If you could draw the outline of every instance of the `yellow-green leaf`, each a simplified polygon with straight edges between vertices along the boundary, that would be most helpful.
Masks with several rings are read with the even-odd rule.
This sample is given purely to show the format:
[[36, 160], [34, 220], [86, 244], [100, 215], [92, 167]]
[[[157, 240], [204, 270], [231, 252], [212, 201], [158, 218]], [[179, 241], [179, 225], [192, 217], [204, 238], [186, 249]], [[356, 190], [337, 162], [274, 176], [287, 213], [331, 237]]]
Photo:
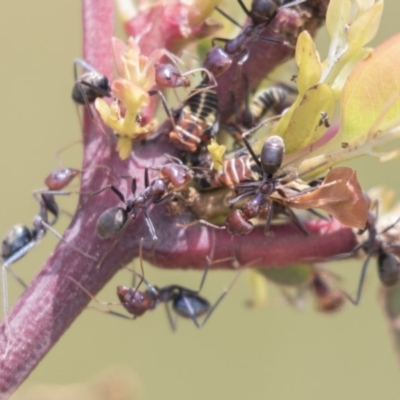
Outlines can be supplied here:
[[328, 7], [326, 19], [326, 24], [329, 34], [333, 38], [342, 35], [343, 27], [349, 22], [350, 18], [351, 8], [351, 4], [350, 0], [331, 0]]
[[306, 146], [316, 141], [327, 130], [322, 120], [323, 113], [327, 114], [329, 118], [332, 117], [335, 103], [334, 96], [331, 88], [325, 84], [318, 84], [307, 91], [298, 107], [294, 111], [286, 132], [284, 136], [285, 144], [287, 153], [292, 153], [300, 150]]
[[367, 10], [359, 17], [354, 22], [350, 27], [347, 34], [347, 38], [349, 43], [354, 44], [360, 48], [371, 41], [375, 36], [378, 30], [380, 23], [382, 13], [383, 9], [383, 2], [379, 1]]
[[[343, 90], [341, 100], [341, 130], [336, 141], [345, 142], [351, 144], [362, 139], [366, 138], [372, 127], [379, 121], [378, 126], [375, 126], [375, 130], [379, 130], [379, 126], [386, 124], [386, 125], [398, 118], [400, 114], [400, 67], [400, 34], [397, 34], [379, 46], [371, 55], [371, 56], [362, 62], [353, 70], [346, 83]], [[390, 106], [383, 117], [382, 112], [389, 103]]]
[[279, 285], [286, 286], [297, 286], [304, 285], [310, 282], [313, 276], [314, 268], [312, 264], [299, 264], [295, 265], [287, 266], [285, 268], [277, 269], [259, 269], [258, 272], [266, 277], [266, 278]]
[[301, 96], [311, 87], [317, 84], [320, 79], [322, 69], [320, 59], [311, 36], [307, 31], [304, 31], [299, 35], [296, 47], [296, 61], [299, 68], [297, 83], [299, 94]]

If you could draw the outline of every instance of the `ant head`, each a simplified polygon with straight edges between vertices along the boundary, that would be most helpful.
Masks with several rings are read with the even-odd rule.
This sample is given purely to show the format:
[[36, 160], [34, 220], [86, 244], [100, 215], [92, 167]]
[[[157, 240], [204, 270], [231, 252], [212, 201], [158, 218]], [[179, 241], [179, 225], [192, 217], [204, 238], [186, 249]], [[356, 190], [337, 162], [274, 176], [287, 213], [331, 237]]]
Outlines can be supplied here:
[[268, 23], [272, 21], [279, 9], [281, 1], [279, 0], [253, 0], [251, 5], [250, 18], [252, 19], [253, 23], [257, 25], [257, 24]]
[[193, 172], [186, 166], [182, 164], [173, 163], [169, 163], [165, 165], [160, 169], [161, 175], [169, 179], [172, 185], [176, 189], [180, 189], [182, 188], [193, 179]]
[[322, 312], [333, 312], [339, 310], [345, 302], [345, 296], [340, 290], [336, 289], [332, 289], [325, 277], [323, 273], [315, 271], [315, 275], [313, 279], [311, 284], [315, 294], [316, 299], [317, 309]]
[[121, 231], [127, 220], [127, 211], [120, 207], [113, 207], [103, 212], [98, 219], [96, 225], [96, 233], [100, 238], [105, 239], [112, 237]]
[[285, 150], [284, 140], [280, 137], [275, 135], [267, 138], [262, 148], [260, 158], [261, 166], [263, 171], [267, 174], [272, 176], [280, 167], [282, 163]]
[[251, 232], [254, 228], [253, 224], [244, 218], [242, 210], [238, 209], [230, 212], [226, 219], [225, 224], [227, 231], [233, 235], [246, 235]]
[[229, 68], [232, 63], [231, 57], [221, 48], [215, 45], [207, 54], [204, 62], [203, 67], [210, 71], [216, 78], [223, 73]]
[[395, 255], [387, 253], [384, 251], [380, 251], [378, 258], [378, 274], [381, 281], [384, 286], [389, 287], [395, 285], [399, 281], [400, 271], [400, 264], [398, 259]]
[[344, 294], [337, 290], [333, 290], [326, 295], [322, 297], [318, 297], [317, 300], [317, 307], [319, 311], [329, 313], [329, 312], [333, 312], [338, 310], [343, 306], [345, 302], [345, 299]]
[[143, 315], [143, 314], [153, 306], [153, 297], [146, 292], [145, 293], [140, 291], [135, 288], [128, 288], [124, 286], [117, 286], [117, 294], [120, 301], [123, 306], [126, 310], [128, 312], [136, 317]]
[[6, 235], [2, 242], [2, 251], [1, 255], [4, 260], [11, 256], [19, 250], [21, 249], [27, 244], [33, 240], [32, 232], [25, 226], [20, 224], [13, 226], [10, 230]]
[[47, 176], [45, 180], [45, 184], [49, 190], [54, 190], [56, 191], [64, 189], [79, 173], [79, 171], [75, 169], [67, 168], [62, 168], [54, 171]]
[[174, 66], [170, 64], [157, 63], [154, 65], [155, 71], [155, 81], [158, 86], [162, 88], [190, 87], [190, 83], [189, 79], [182, 75], [180, 71]]

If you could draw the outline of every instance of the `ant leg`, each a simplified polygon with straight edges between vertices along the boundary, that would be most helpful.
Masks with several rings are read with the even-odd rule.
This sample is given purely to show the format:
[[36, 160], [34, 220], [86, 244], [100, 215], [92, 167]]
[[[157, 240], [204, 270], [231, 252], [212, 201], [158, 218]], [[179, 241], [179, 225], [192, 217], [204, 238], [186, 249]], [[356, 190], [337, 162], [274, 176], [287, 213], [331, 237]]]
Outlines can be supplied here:
[[[121, 303], [119, 302], [102, 302], [100, 301], [94, 296], [76, 280], [72, 277], [71, 276], [67, 276], [67, 280], [68, 279], [81, 289], [91, 300], [95, 302], [102, 307], [105, 307], [111, 305], [121, 305]], [[97, 308], [93, 307], [87, 307], [97, 311], [112, 315], [118, 317], [130, 320], [135, 319], [126, 315], [109, 309], [101, 310]]]
[[267, 202], [268, 208], [265, 225], [264, 230], [264, 231], [265, 236], [268, 232], [270, 228], [272, 217], [272, 203], [269, 199]]
[[113, 185], [107, 185], [95, 191], [90, 194], [90, 197], [92, 197], [99, 194], [108, 189], [111, 189], [119, 198], [124, 204], [125, 202], [125, 198], [121, 191], [120, 191]]
[[[228, 204], [231, 206], [237, 202], [247, 197], [252, 196], [256, 193], [253, 192], [245, 192], [241, 194], [234, 197], [230, 199], [229, 198]], [[235, 188], [238, 188], [239, 186], [240, 185], [236, 185]], [[255, 184], [254, 186], [256, 186]], [[258, 185], [258, 182], [257, 183]]]
[[[145, 188], [148, 188], [150, 184], [149, 177], [148, 168], [145, 168], [144, 175], [144, 184]], [[135, 193], [136, 191], [136, 179], [135, 181]]]
[[262, 166], [260, 161], [254, 152], [250, 144], [246, 138], [250, 133], [250, 132], [254, 132], [254, 128], [252, 128], [252, 129], [244, 133], [242, 136], [243, 143], [244, 143], [251, 156], [259, 168], [263, 171]]
[[202, 219], [198, 219], [186, 224], [177, 223], [176, 226], [178, 227], [187, 228], [199, 224], [216, 229], [223, 230], [227, 229], [225, 228], [227, 227], [223, 226], [216, 225], [206, 220]]
[[[220, 8], [218, 6], [214, 6], [215, 10], [218, 12], [232, 23], [241, 29], [243, 29], [243, 26], [241, 25], [234, 19], [224, 11]], [[249, 12], [248, 11], [244, 5], [241, 0], [239, 0], [239, 3], [247, 15], [249, 16]], [[216, 38], [214, 39], [218, 39], [220, 38]]]
[[250, 96], [249, 91], [249, 85], [248, 78], [246, 74], [243, 74], [243, 78], [245, 86], [245, 96], [244, 107], [245, 105], [243, 116], [239, 116], [242, 120], [241, 122], [247, 127], [251, 127], [252, 124], [254, 119], [252, 114], [250, 110], [250, 99], [249, 101]]
[[[37, 192], [34, 192], [33, 197], [39, 202], [40, 208], [39, 215], [38, 213], [39, 218], [37, 222], [38, 223], [38, 227], [40, 230], [40, 221], [46, 221], [49, 225], [53, 225], [57, 222], [59, 215], [59, 209], [54, 197], [53, 193], [49, 193], [52, 191], [48, 191], [44, 192], [40, 192], [40, 197]], [[53, 219], [50, 223], [48, 220], [48, 212], [53, 215]], [[36, 217], [35, 219], [34, 221], [36, 221]]]
[[[177, 318], [172, 315], [171, 310], [167, 303], [165, 303], [165, 308], [167, 316], [168, 321], [172, 331], [175, 332], [176, 332], [177, 326]], [[189, 307], [191, 307], [190, 305], [189, 303]], [[186, 305], [186, 300], [185, 303]]]
[[188, 298], [183, 295], [182, 298], [183, 301], [188, 311], [188, 315], [193, 322], [194, 324], [197, 328], [200, 328], [201, 326], [198, 321], [193, 308], [188, 299]]
[[43, 220], [39, 222], [43, 228], [53, 233], [57, 238], [65, 243], [71, 248], [85, 257], [97, 262], [97, 258], [86, 253], [77, 247], [71, 244], [65, 239], [54, 229], [48, 224], [44, 221]]
[[27, 285], [13, 270], [11, 267], [8, 267], [7, 270], [7, 272], [11, 274], [16, 281], [25, 289], [27, 289], [28, 286]]
[[77, 144], [83, 144], [82, 138], [78, 140], [76, 140], [64, 146], [55, 153], [55, 158], [58, 165], [61, 168], [63, 164], [61, 160], [60, 155], [61, 154], [65, 151], [72, 147], [73, 147]]
[[245, 5], [242, 0], [238, 0], [238, 2], [240, 6], [247, 16], [250, 17], [250, 13], [246, 6]]
[[153, 244], [152, 248], [154, 245], [158, 240], [158, 238], [156, 234], [154, 226], [146, 210], [144, 209], [142, 210], [145, 218], [146, 223], [152, 236]]
[[340, 260], [349, 258], [354, 257], [359, 250], [363, 247], [363, 244], [359, 244], [350, 252], [340, 254], [336, 255], [330, 257], [330, 260]]
[[362, 289], [364, 284], [367, 268], [368, 266], [373, 253], [369, 253], [366, 259], [363, 264], [361, 272], [357, 291], [356, 298], [354, 299], [345, 291], [342, 290], [342, 292], [345, 296], [352, 304], [356, 306], [359, 304], [361, 297]]
[[74, 77], [76, 81], [78, 79], [77, 74], [77, 65], [79, 65], [82, 69], [90, 72], [94, 72], [98, 73], [98, 71], [92, 66], [84, 60], [79, 58], [78, 58], [74, 60]]
[[2, 279], [3, 299], [3, 318], [7, 318], [8, 304], [8, 287], [7, 274], [7, 270], [5, 266], [3, 264], [2, 269]]
[[139, 260], [141, 272], [141, 275], [140, 280], [138, 285], [136, 285], [136, 278], [138, 275], [133, 268], [131, 271], [128, 267], [127, 269], [131, 272], [133, 272], [132, 277], [132, 287], [136, 287], [136, 291], [138, 291], [139, 288], [142, 283], [143, 283], [144, 279], [144, 272], [142, 254], [143, 240], [143, 236], [140, 240], [139, 251]]
[[[104, 130], [104, 126], [98, 115], [94, 115], [91, 104], [95, 101], [96, 97], [113, 97], [110, 91], [110, 86], [107, 78], [96, 70], [82, 59], [76, 59], [74, 62], [74, 75], [75, 81], [72, 91], [72, 98], [76, 106], [83, 105], [85, 106], [88, 111], [90, 119], [95, 122], [99, 129], [107, 136], [107, 132]], [[86, 79], [92, 79], [95, 77], [100, 80], [103, 79], [100, 86], [96, 86], [85, 80]], [[78, 79], [77, 68], [78, 64], [86, 72]], [[77, 115], [82, 129], [83, 128], [81, 116], [78, 110], [78, 107], [76, 107]], [[90, 98], [88, 97], [90, 92]]]
[[[292, 1], [287, 3], [280, 6], [279, 8], [288, 8], [293, 6], [296, 5], [306, 2], [308, 0], [294, 0]], [[240, 1], [242, 0], [237, 0]]]
[[265, 37], [260, 37], [259, 40], [262, 41], [275, 44], [279, 44], [287, 46], [291, 48], [295, 48], [294, 47], [289, 41], [283, 40], [273, 39]]
[[207, 256], [207, 264], [205, 269], [204, 270], [201, 281], [199, 287], [199, 288], [196, 293], [200, 293], [202, 289], [207, 275], [210, 267], [211, 265], [210, 259]]
[[306, 228], [305, 228], [303, 224], [295, 213], [290, 207], [286, 207], [286, 211], [288, 214], [293, 223], [294, 223], [299, 230], [307, 236], [309, 236], [310, 235]]
[[400, 221], [400, 217], [398, 218], [397, 218], [395, 222], [391, 224], [382, 230], [380, 233], [381, 234], [388, 232], [388, 231], [396, 226]]
[[184, 76], [195, 73], [196, 72], [201, 72], [207, 75], [208, 77], [209, 82], [212, 82], [212, 86], [208, 87], [211, 88], [213, 88], [217, 86], [217, 82], [214, 75], [206, 68], [202, 67], [198, 68], [196, 68], [186, 72], [180, 75]]
[[307, 211], [318, 218], [328, 222], [332, 221], [332, 218], [330, 216], [326, 216], [319, 212], [314, 209], [310, 208], [312, 209], [307, 209]]
[[203, 327], [206, 323], [212, 314], [228, 293], [231, 289], [239, 277], [243, 269], [242, 267], [236, 274], [236, 275], [228, 287], [224, 290], [216, 301], [213, 305], [209, 310], [204, 319], [199, 327]]
[[6, 268], [17, 261], [30, 251], [33, 247], [37, 245], [42, 237], [43, 237], [44, 233], [43, 234], [38, 236], [36, 239], [31, 241], [24, 246], [9, 257], [5, 260], [2, 266], [4, 270]]
[[236, 77], [235, 78], [237, 81], [243, 74], [242, 75], [242, 70], [243, 64], [248, 60], [250, 53], [246, 46], [241, 52], [241, 56], [238, 62], [237, 63]]
[[24, 246], [9, 257], [5, 260], [2, 266], [2, 278], [3, 300], [3, 315], [6, 316], [8, 309], [8, 287], [7, 274], [8, 266], [12, 264], [21, 258], [31, 250], [34, 246], [38, 244], [44, 233], [41, 235], [38, 234], [38, 236], [36, 239], [29, 242]]
[[151, 96], [157, 94], [159, 95], [164, 109], [171, 123], [174, 128], [174, 130], [176, 125], [172, 114], [169, 108], [165, 97], [161, 91], [157, 90], [151, 90], [147, 93]]
[[229, 39], [219, 37], [215, 37], [214, 38], [213, 37], [211, 41], [213, 48], [215, 45], [216, 47], [215, 42], [221, 42], [225, 44], [229, 42], [231, 40]]

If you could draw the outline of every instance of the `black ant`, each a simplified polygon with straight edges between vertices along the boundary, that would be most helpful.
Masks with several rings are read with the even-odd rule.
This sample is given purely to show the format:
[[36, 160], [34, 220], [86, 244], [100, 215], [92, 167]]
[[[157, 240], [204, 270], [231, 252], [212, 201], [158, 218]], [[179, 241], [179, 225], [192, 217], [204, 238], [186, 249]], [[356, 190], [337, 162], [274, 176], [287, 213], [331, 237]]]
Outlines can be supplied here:
[[309, 285], [315, 296], [317, 310], [325, 313], [329, 313], [337, 311], [344, 305], [345, 299], [342, 291], [338, 289], [332, 287], [326, 279], [323, 272], [316, 270], [315, 269], [312, 280]]
[[[284, 212], [288, 214], [303, 233], [308, 234], [308, 233], [289, 207], [278, 207], [270, 198], [280, 185], [288, 183], [296, 178], [297, 174], [290, 172], [284, 171], [280, 174], [276, 174], [281, 166], [285, 150], [284, 142], [282, 138], [278, 136], [270, 136], [265, 141], [261, 151], [260, 160], [256, 155], [245, 137], [242, 138], [251, 156], [243, 156], [223, 163], [222, 171], [216, 173], [214, 177], [209, 182], [210, 186], [233, 185], [236, 192], [240, 192], [237, 196], [229, 201], [230, 206], [248, 197], [252, 197], [239, 209], [231, 211], [227, 217], [223, 227], [218, 227], [220, 229], [225, 229], [233, 235], [245, 235], [251, 232], [255, 228], [249, 220], [260, 216], [266, 209], [267, 213], [265, 227], [265, 232], [268, 232], [272, 217], [274, 212]], [[201, 223], [215, 227], [217, 226], [210, 224], [206, 221], [200, 220]]]
[[[4, 261], [2, 273], [3, 283], [3, 291], [7, 297], [6, 270], [11, 273], [16, 280], [26, 289], [26, 284], [13, 271], [9, 266], [17, 261], [21, 258], [40, 242], [48, 229], [61, 240], [64, 240], [51, 226], [55, 225], [59, 217], [60, 211], [53, 195], [63, 195], [72, 193], [63, 191], [63, 190], [81, 171], [70, 168], [60, 168], [48, 174], [45, 180], [46, 189], [35, 191], [33, 195], [38, 202], [40, 207], [39, 212], [33, 219], [33, 225], [30, 229], [24, 225], [20, 224], [14, 226], [6, 235], [2, 243], [2, 257]], [[3, 298], [4, 309], [7, 310], [7, 299]], [[85, 253], [81, 253], [90, 258], [95, 259]], [[53, 216], [52, 220], [49, 220], [49, 214]], [[81, 252], [77, 247], [76, 251]]]
[[[72, 91], [72, 98], [75, 103], [79, 105], [86, 105], [89, 111], [91, 117], [93, 120], [93, 115], [90, 106], [98, 97], [112, 97], [109, 81], [107, 77], [99, 72], [84, 60], [80, 59], [76, 59], [74, 62], [74, 76], [75, 82]], [[79, 66], [86, 71], [79, 79], [77, 75], [77, 67]]]
[[[259, 40], [273, 43], [289, 45], [287, 42], [264, 37], [260, 37], [261, 32], [266, 26], [272, 22], [281, 8], [286, 8], [303, 2], [306, 0], [295, 0], [289, 3], [283, 5], [281, 0], [253, 0], [250, 11], [247, 9], [242, 0], [238, 0], [240, 5], [244, 11], [251, 18], [251, 24], [245, 27], [241, 33], [235, 39], [215, 38], [212, 39], [212, 46], [215, 47], [215, 42], [217, 41], [225, 43], [224, 50], [220, 49], [219, 52], [223, 52], [225, 56], [231, 59], [240, 54], [240, 58], [238, 62], [238, 71], [240, 71], [243, 65], [247, 60], [249, 56], [249, 51], [245, 44], [248, 42], [254, 40]], [[238, 27], [241, 28], [243, 27], [231, 17], [218, 7], [215, 7], [217, 11]], [[210, 57], [215, 58], [215, 51], [213, 50], [210, 56], [206, 55], [206, 60], [211, 63]]]
[[[54, 198], [54, 193], [50, 192], [40, 192], [34, 193], [34, 197], [39, 203], [40, 208], [38, 215], [34, 216], [32, 229], [20, 224], [13, 226], [3, 239], [2, 246], [1, 255], [4, 261], [2, 267], [3, 304], [4, 316], [8, 308], [8, 298], [7, 271], [9, 271], [20, 284], [26, 288], [26, 284], [11, 270], [10, 265], [18, 261], [40, 242], [48, 230], [61, 240], [65, 240], [51, 227], [57, 222], [59, 215], [59, 211], [58, 206]], [[95, 260], [95, 258], [83, 252], [74, 246], [70, 245], [77, 251], [85, 256]], [[49, 213], [54, 217], [49, 221]]]
[[[90, 114], [92, 120], [93, 116], [90, 106], [97, 98], [108, 97], [113, 97], [111, 93], [111, 87], [108, 78], [82, 59], [76, 59], [74, 62], [74, 73], [75, 83], [72, 90], [72, 98], [75, 103], [79, 105], [86, 105]], [[198, 71], [209, 73], [205, 68], [199, 68], [188, 71], [184, 73], [180, 72], [174, 65], [165, 63], [154, 63], [155, 75], [155, 83], [161, 88], [168, 88], [187, 87], [191, 85], [186, 75], [192, 74]], [[166, 103], [165, 99], [159, 90], [153, 90], [149, 92], [150, 95], [159, 94], [163, 102], [164, 108]], [[77, 65], [86, 71], [79, 79], [77, 75]], [[165, 51], [166, 55], [175, 62], [180, 59], [169, 52]]]
[[[121, 304], [129, 314], [133, 316], [132, 318], [120, 313], [111, 310], [103, 311], [109, 314], [128, 319], [135, 319], [141, 316], [147, 311], [155, 309], [159, 304], [164, 303], [169, 323], [172, 330], [176, 331], [176, 319], [172, 316], [171, 309], [177, 315], [191, 320], [197, 328], [203, 327], [217, 307], [237, 280], [241, 271], [239, 271], [227, 289], [226, 288], [212, 306], [208, 300], [199, 295], [202, 289], [211, 264], [210, 259], [206, 257], [207, 263], [198, 290], [191, 289], [178, 285], [168, 285], [160, 288], [151, 284], [144, 276], [128, 268], [133, 273], [141, 280], [136, 287], [117, 286], [117, 295]], [[78, 282], [70, 276], [69, 278], [78, 286], [93, 300], [102, 305], [116, 304], [114, 303], [103, 303], [99, 301]], [[138, 289], [142, 282], [148, 287], [144, 292]], [[143, 269], [141, 251], [140, 246], [140, 263], [143, 275]], [[200, 317], [204, 317], [203, 322], [198, 322]]]
[[360, 301], [367, 270], [370, 260], [373, 256], [377, 256], [377, 265], [378, 275], [381, 282], [385, 287], [391, 287], [398, 283], [400, 276], [400, 264], [399, 260], [390, 250], [400, 249], [400, 246], [388, 244], [382, 236], [387, 232], [393, 228], [400, 222], [400, 218], [378, 233], [376, 224], [378, 219], [377, 213], [369, 211], [365, 230], [359, 233], [368, 232], [368, 238], [357, 246], [349, 253], [341, 254], [333, 259], [339, 259], [352, 257], [361, 249], [365, 252], [367, 256], [363, 264], [361, 272], [357, 292], [355, 300], [345, 292], [343, 292], [350, 302], [357, 306]]
[[110, 238], [122, 232], [123, 227], [126, 226], [129, 215], [131, 220], [135, 220], [141, 210], [144, 214], [145, 220], [152, 236], [153, 242], [158, 240], [153, 224], [146, 210], [151, 203], [156, 204], [166, 199], [169, 195], [169, 185], [178, 190], [185, 186], [193, 177], [190, 169], [183, 164], [173, 163], [169, 163], [160, 168], [161, 177], [156, 179], [149, 183], [148, 170], [145, 170], [145, 190], [136, 196], [137, 185], [135, 177], [132, 180], [131, 191], [134, 197], [131, 199], [125, 199], [124, 195], [113, 185], [108, 185], [93, 193], [97, 194], [107, 189], [111, 189], [119, 198], [125, 204], [125, 208], [119, 207], [113, 207], [108, 209], [101, 214], [97, 221], [96, 228], [96, 232], [99, 237], [103, 239]]
[[[325, 313], [329, 313], [337, 311], [342, 308], [345, 302], [345, 297], [342, 291], [336, 287], [336, 285], [331, 282], [333, 277], [335, 281], [340, 278], [328, 271], [322, 270], [311, 264], [305, 264], [301, 265], [293, 265], [281, 270], [258, 270], [257, 275], [261, 274], [261, 276], [266, 278], [268, 282], [276, 283], [284, 297], [290, 305], [297, 309], [302, 308], [304, 297], [308, 292], [312, 295], [316, 309], [321, 312]], [[251, 307], [258, 307], [265, 304], [265, 300], [257, 293], [253, 300], [246, 302]], [[288, 292], [288, 288], [295, 288], [297, 292], [294, 296]], [[259, 288], [258, 283], [255, 287], [258, 293]]]

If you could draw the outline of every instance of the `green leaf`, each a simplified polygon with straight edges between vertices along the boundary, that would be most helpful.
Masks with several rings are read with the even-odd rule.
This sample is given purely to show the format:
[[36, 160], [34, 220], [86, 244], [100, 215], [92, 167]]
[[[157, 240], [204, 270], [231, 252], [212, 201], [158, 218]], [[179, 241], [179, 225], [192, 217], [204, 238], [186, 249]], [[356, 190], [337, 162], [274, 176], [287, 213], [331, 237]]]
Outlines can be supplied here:
[[294, 111], [289, 123], [284, 139], [287, 153], [292, 153], [297, 151], [314, 142], [323, 135], [326, 130], [325, 126], [322, 122], [322, 113], [327, 114], [329, 119], [333, 114], [335, 101], [332, 89], [327, 84], [318, 84], [308, 90], [305, 94], [300, 103]]

